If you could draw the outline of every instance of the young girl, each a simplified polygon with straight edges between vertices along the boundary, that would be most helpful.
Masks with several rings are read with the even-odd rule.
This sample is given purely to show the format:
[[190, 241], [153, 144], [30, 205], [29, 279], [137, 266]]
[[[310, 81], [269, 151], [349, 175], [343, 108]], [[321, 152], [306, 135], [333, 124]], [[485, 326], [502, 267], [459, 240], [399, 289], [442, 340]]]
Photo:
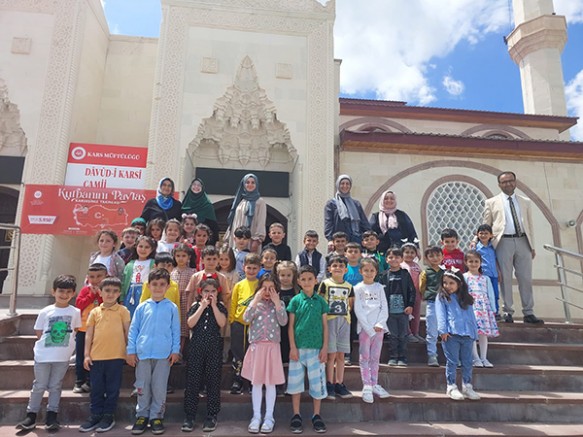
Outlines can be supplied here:
[[147, 281], [148, 275], [154, 264], [157, 242], [148, 236], [141, 236], [137, 239], [134, 251], [129, 262], [125, 267], [120, 300], [129, 311], [131, 316], [133, 317], [134, 312], [140, 302], [142, 292], [143, 282]]
[[182, 241], [192, 246], [194, 245], [194, 236], [196, 225], [198, 224], [197, 219], [197, 214], [188, 214], [184, 213], [186, 214], [182, 214]]
[[[282, 302], [276, 289], [274, 278], [271, 274], [266, 273], [258, 282], [255, 294], [244, 313], [243, 318], [249, 324], [249, 347], [243, 361], [242, 376], [252, 382], [252, 393], [253, 417], [248, 427], [249, 433], [272, 433], [275, 423], [273, 416], [276, 396], [276, 385], [284, 383], [285, 379], [280, 348], [280, 327], [285, 325], [288, 321], [286, 309]], [[264, 421], [261, 425], [261, 409], [264, 384], [266, 393], [265, 398], [266, 409]]]
[[171, 253], [174, 248], [180, 244], [179, 242], [181, 233], [181, 225], [179, 221], [175, 219], [171, 219], [166, 222], [164, 229], [163, 235], [157, 246], [157, 252], [167, 252]]
[[[297, 283], [297, 267], [295, 263], [291, 261], [280, 261], [275, 267], [279, 289], [279, 295], [282, 302], [286, 308], [291, 300], [299, 291]], [[288, 325], [287, 324], [281, 327], [281, 335], [280, 348], [283, 363], [289, 363], [290, 344], [289, 339]], [[276, 386], [277, 396], [281, 396], [285, 395], [284, 384]]]
[[108, 276], [112, 276], [117, 277], [121, 280], [122, 279], [125, 266], [125, 262], [123, 260], [118, 254], [115, 249], [118, 239], [117, 234], [111, 230], [103, 230], [98, 232], [96, 240], [99, 250], [91, 254], [89, 260], [89, 265], [96, 263], [104, 264], [107, 268], [108, 272]]
[[204, 270], [204, 264], [202, 260], [202, 251], [206, 246], [211, 234], [210, 228], [204, 224], [198, 224], [195, 229], [194, 238], [194, 250], [196, 262], [196, 267], [198, 271]]
[[197, 291], [198, 301], [194, 303], [188, 312], [187, 324], [191, 331], [191, 339], [188, 345], [188, 353], [186, 387], [184, 402], [185, 419], [182, 428], [182, 432], [189, 432], [193, 430], [201, 389], [206, 385], [207, 397], [207, 416], [203, 425], [203, 432], [210, 432], [216, 430], [217, 416], [221, 407], [220, 397], [222, 345], [221, 328], [227, 324], [227, 310], [218, 297], [219, 282], [214, 279], [206, 279], [201, 282]]
[[488, 337], [496, 337], [500, 335], [495, 317], [495, 308], [493, 305], [495, 293], [490, 278], [482, 274], [481, 266], [482, 262], [481, 254], [474, 250], [470, 250], [466, 252], [464, 260], [468, 270], [463, 276], [467, 282], [469, 292], [474, 300], [473, 308], [478, 328], [478, 340], [480, 348], [480, 356], [478, 353], [476, 342], [473, 345], [473, 366], [492, 368], [493, 364], [487, 359]]
[[[479, 401], [480, 397], [472, 388], [472, 346], [478, 337], [476, 321], [472, 306], [474, 301], [468, 290], [464, 277], [459, 269], [454, 267], [444, 271], [441, 288], [436, 299], [435, 306], [438, 329], [438, 333], [442, 340], [442, 347], [447, 361], [446, 365], [447, 395], [454, 400], [462, 400], [466, 398]], [[461, 361], [462, 373], [462, 392], [460, 392], [456, 383], [456, 369], [459, 361]]]
[[419, 278], [422, 270], [418, 263], [414, 260], [418, 258], [417, 246], [413, 243], [406, 243], [401, 246], [403, 253], [403, 262], [401, 263], [401, 267], [407, 270], [412, 278], [414, 287], [416, 291], [416, 297], [413, 309], [412, 316], [409, 321], [409, 330], [408, 341], [415, 343], [419, 342], [424, 343], [425, 339], [419, 335], [420, 315], [421, 303], [423, 299], [423, 295], [420, 293], [419, 282]]
[[181, 338], [181, 352], [185, 357], [186, 347], [189, 337], [189, 329], [187, 323], [188, 302], [191, 301], [186, 291], [187, 286], [193, 274], [196, 273], [196, 269], [190, 265], [193, 255], [193, 251], [191, 247], [185, 244], [179, 244], [172, 252], [174, 260], [176, 266], [170, 274], [171, 280], [175, 281], [178, 285], [180, 296], [180, 302]]
[[227, 246], [222, 246], [219, 250], [219, 266], [217, 270], [221, 272], [225, 276], [229, 282], [230, 289], [241, 279], [238, 272], [236, 269], [236, 261], [233, 249]]
[[374, 403], [374, 394], [382, 398], [388, 398], [389, 394], [378, 382], [379, 361], [382, 348], [384, 335], [388, 330], [387, 323], [388, 315], [388, 306], [383, 285], [375, 281], [379, 268], [375, 258], [362, 258], [360, 264], [360, 270], [363, 280], [354, 287], [354, 309], [357, 319], [357, 332], [359, 336], [359, 363], [363, 385], [362, 400], [367, 403]]
[[258, 274], [258, 278], [261, 278], [264, 274], [268, 273], [272, 273], [277, 260], [277, 253], [274, 248], [270, 247], [263, 249], [261, 256], [262, 256], [262, 267]]
[[150, 237], [157, 242], [161, 240], [164, 227], [165, 227], [165, 221], [160, 218], [156, 218], [149, 221], [147, 226], [145, 235]]

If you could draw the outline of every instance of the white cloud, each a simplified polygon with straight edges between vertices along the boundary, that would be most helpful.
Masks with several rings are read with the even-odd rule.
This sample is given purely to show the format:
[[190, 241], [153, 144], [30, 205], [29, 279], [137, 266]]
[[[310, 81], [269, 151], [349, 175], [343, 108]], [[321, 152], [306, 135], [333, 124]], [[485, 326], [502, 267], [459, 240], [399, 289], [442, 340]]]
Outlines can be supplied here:
[[570, 132], [573, 140], [583, 141], [583, 70], [581, 70], [566, 86], [565, 90], [568, 110], [571, 115], [580, 117], [579, 122], [575, 127], [571, 128]]
[[565, 15], [568, 23], [570, 24], [579, 23], [583, 23], [583, 0], [554, 0], [554, 4], [556, 13], [560, 15]]
[[465, 87], [464, 83], [460, 80], [456, 80], [450, 75], [452, 74], [448, 74], [443, 77], [442, 84], [445, 89], [451, 96], [455, 97], [459, 97], [464, 91]]
[[337, 9], [335, 29], [335, 55], [343, 60], [341, 71], [341, 89], [343, 93], [350, 94], [373, 92], [377, 98], [391, 100], [403, 100], [415, 104], [427, 105], [436, 99], [436, 88], [427, 80], [427, 73], [437, 58], [448, 56], [462, 40], [474, 44], [479, 41], [488, 33], [501, 30], [504, 26], [509, 27], [508, 0], [465, 0], [447, 1], [419, 0], [402, 1], [370, 0], [365, 1], [337, 0]]

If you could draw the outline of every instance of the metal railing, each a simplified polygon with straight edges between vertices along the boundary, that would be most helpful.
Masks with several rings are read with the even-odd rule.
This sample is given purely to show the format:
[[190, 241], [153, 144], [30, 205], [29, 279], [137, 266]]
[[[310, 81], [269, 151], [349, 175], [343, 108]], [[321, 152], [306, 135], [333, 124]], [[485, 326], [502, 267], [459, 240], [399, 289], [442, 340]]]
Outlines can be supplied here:
[[21, 242], [21, 229], [18, 225], [10, 224], [0, 223], [0, 229], [13, 232], [12, 235], [9, 246], [0, 246], [0, 250], [10, 250], [11, 252], [9, 258], [9, 265], [4, 268], [0, 268], [0, 272], [4, 271], [9, 272], [13, 272], [12, 285], [12, 292], [10, 296], [9, 311], [9, 316], [16, 316], [16, 303], [18, 286], [19, 266]]
[[557, 270], [559, 283], [561, 290], [561, 298], [555, 298], [563, 303], [566, 323], [571, 323], [571, 314], [570, 307], [572, 306], [583, 310], [583, 307], [575, 304], [569, 300], [569, 290], [572, 290], [583, 294], [583, 288], [574, 286], [569, 284], [567, 278], [567, 274], [571, 274], [583, 280], [583, 267], [580, 267], [580, 270], [575, 270], [565, 267], [564, 257], [568, 257], [576, 260], [580, 266], [583, 266], [583, 254], [578, 253], [567, 250], [547, 244], [545, 244], [543, 248], [554, 253], [556, 262], [554, 266]]

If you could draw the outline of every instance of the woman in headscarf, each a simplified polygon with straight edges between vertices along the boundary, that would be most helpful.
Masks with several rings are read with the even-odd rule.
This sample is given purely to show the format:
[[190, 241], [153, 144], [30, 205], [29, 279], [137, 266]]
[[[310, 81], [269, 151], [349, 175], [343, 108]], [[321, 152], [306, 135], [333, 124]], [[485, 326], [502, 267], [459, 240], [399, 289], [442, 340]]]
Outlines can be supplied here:
[[211, 230], [212, 234], [209, 239], [208, 244], [214, 246], [218, 239], [219, 229], [214, 207], [205, 190], [203, 181], [196, 177], [191, 183], [182, 201], [182, 214], [196, 214], [196, 222], [206, 224]]
[[328, 241], [329, 249], [331, 249], [332, 235], [337, 232], [345, 232], [348, 236], [348, 241], [361, 244], [362, 233], [370, 229], [370, 226], [363, 209], [359, 201], [351, 197], [350, 193], [352, 185], [352, 180], [350, 176], [346, 175], [340, 175], [336, 182], [336, 192], [335, 197], [326, 202], [324, 214], [324, 224], [325, 236]]
[[379, 212], [372, 214], [369, 221], [372, 228], [379, 236], [380, 242], [377, 249], [383, 254], [389, 247], [396, 246], [401, 246], [405, 243], [409, 242], [418, 246], [418, 240], [416, 231], [410, 217], [404, 212], [397, 209], [397, 201], [395, 193], [390, 190], [386, 190], [381, 196], [379, 202]]
[[179, 220], [181, 219], [181, 213], [182, 203], [179, 201], [173, 198], [175, 188], [173, 180], [167, 177], [160, 180], [156, 197], [147, 201], [140, 216], [147, 222], [155, 218], [160, 218], [166, 221], [173, 218]]
[[257, 176], [253, 174], [246, 174], [241, 181], [227, 219], [228, 227], [225, 237], [225, 241], [228, 242], [229, 246], [234, 247], [233, 235], [235, 230], [241, 226], [245, 226], [249, 228], [251, 233], [250, 251], [258, 253], [261, 249], [261, 245], [266, 235], [266, 219], [267, 207], [265, 201], [260, 197], [259, 188], [259, 182]]

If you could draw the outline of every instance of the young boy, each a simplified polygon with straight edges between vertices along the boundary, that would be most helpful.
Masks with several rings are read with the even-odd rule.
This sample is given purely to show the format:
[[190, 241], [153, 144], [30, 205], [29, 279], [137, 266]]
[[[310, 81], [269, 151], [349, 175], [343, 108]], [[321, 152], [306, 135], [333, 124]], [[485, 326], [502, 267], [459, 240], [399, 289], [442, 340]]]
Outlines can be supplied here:
[[381, 278], [381, 282], [384, 288], [389, 311], [388, 325], [389, 333], [389, 347], [390, 357], [388, 365], [407, 367], [407, 337], [409, 330], [409, 315], [412, 314], [416, 296], [416, 291], [411, 277], [409, 273], [406, 269], [401, 268], [401, 264], [403, 260], [403, 254], [401, 248], [388, 248], [386, 258], [389, 269]]
[[145, 235], [146, 225], [146, 221], [142, 217], [138, 217], [134, 219], [133, 219], [130, 225], [132, 227], [138, 230], [138, 234], [141, 235]]
[[291, 250], [289, 246], [283, 243], [286, 234], [284, 226], [280, 223], [276, 222], [271, 224], [269, 228], [269, 235], [271, 242], [263, 246], [264, 249], [269, 247], [273, 248], [277, 252], [277, 261], [285, 261], [283, 260], [291, 261]]
[[499, 309], [499, 297], [498, 274], [496, 254], [495, 250], [491, 242], [493, 235], [492, 227], [487, 224], [483, 224], [478, 227], [477, 234], [478, 242], [476, 246], [476, 250], [482, 256], [482, 262], [481, 266], [483, 274], [490, 278], [494, 292], [496, 302], [495, 307], [496, 320], [500, 320]]
[[254, 253], [250, 253], [245, 257], [244, 264], [245, 279], [241, 280], [233, 287], [228, 320], [231, 327], [231, 346], [233, 375], [233, 379], [230, 391], [233, 394], [241, 394], [243, 389], [243, 380], [241, 376], [242, 365], [248, 343], [246, 337], [246, 327], [248, 324], [243, 320], [243, 315], [256, 290], [258, 280], [257, 275], [261, 265], [260, 256]]
[[[344, 280], [354, 286], [361, 282], [363, 278], [360, 272], [360, 261], [362, 256], [361, 251], [361, 246], [357, 243], [351, 242], [346, 245], [346, 257], [348, 261], [347, 270], [346, 274], [344, 276]], [[352, 342], [358, 340], [357, 329], [357, 319], [353, 308], [354, 300], [353, 297], [350, 302], [350, 352], [345, 355], [345, 365], [352, 365], [351, 355], [352, 357]]]
[[219, 255], [217, 249], [213, 246], [206, 246], [201, 253], [204, 270], [198, 272], [193, 275], [192, 276], [185, 290], [187, 297], [187, 307], [189, 310], [195, 300], [195, 298], [199, 285], [204, 279], [213, 278], [219, 282], [220, 288], [220, 298], [226, 308], [230, 308], [230, 301], [231, 293], [228, 281], [222, 273], [217, 271]]
[[374, 259], [377, 263], [379, 267], [379, 275], [376, 280], [378, 280], [383, 272], [387, 270], [387, 266], [386, 261], [384, 254], [377, 250], [380, 240], [377, 233], [374, 231], [370, 230], [366, 231], [362, 234], [362, 257], [366, 257]]
[[160, 268], [155, 268], [148, 274], [148, 281], [151, 292], [151, 298], [142, 303], [137, 307], [130, 325], [128, 337], [127, 356], [126, 360], [129, 365], [136, 368], [136, 373], [137, 404], [136, 413], [137, 419], [132, 429], [132, 435], [142, 434], [146, 430], [149, 421], [153, 435], [164, 433], [163, 417], [166, 404], [167, 384], [171, 366], [179, 359], [180, 341], [180, 325], [178, 307], [164, 296], [170, 285], [170, 276], [167, 270]]
[[29, 430], [36, 428], [36, 419], [41, 407], [42, 399], [45, 391], [49, 391], [46, 419], [46, 429], [55, 431], [60, 428], [57, 416], [61, 394], [62, 381], [69, 366], [69, 360], [75, 348], [75, 339], [74, 334], [81, 325], [81, 315], [79, 309], [69, 304], [75, 294], [76, 286], [76, 281], [74, 277], [69, 275], [60, 275], [54, 280], [51, 293], [55, 299], [55, 303], [44, 308], [40, 312], [35, 322], [34, 329], [38, 339], [34, 346], [34, 380], [27, 408], [26, 418], [17, 425], [16, 429]]
[[99, 293], [102, 299], [102, 304], [92, 310], [87, 321], [87, 330], [84, 354], [84, 364], [86, 371], [90, 370], [91, 382], [91, 415], [87, 422], [83, 423], [79, 428], [79, 432], [88, 432], [94, 430], [98, 432], [107, 432], [115, 425], [114, 415], [117, 407], [122, 378], [123, 367], [126, 357], [127, 339], [130, 321], [130, 314], [128, 309], [117, 303], [121, 293], [121, 281], [114, 277], [107, 277], [99, 284]]
[[462, 271], [462, 273], [466, 271], [466, 267], [464, 261], [464, 253], [458, 247], [459, 241], [459, 237], [456, 231], [450, 228], [447, 228], [441, 231], [441, 241], [443, 248], [443, 264], [447, 269], [454, 267]]
[[236, 264], [236, 269], [239, 274], [240, 279], [244, 279], [246, 276], [244, 270], [244, 262], [246, 255], [250, 253], [248, 248], [251, 237], [251, 232], [249, 228], [244, 226], [242, 226], [235, 229], [234, 236], [234, 240], [235, 246], [233, 250], [235, 256]]
[[329, 307], [327, 319], [328, 331], [328, 354], [326, 367], [327, 381], [327, 398], [333, 400], [337, 395], [343, 399], [347, 399], [353, 396], [344, 383], [345, 354], [350, 352], [350, 300], [353, 296], [353, 290], [352, 285], [343, 279], [347, 271], [347, 260], [344, 256], [334, 255], [330, 257], [328, 269], [331, 276], [320, 284], [318, 292], [323, 296]]
[[303, 429], [300, 413], [300, 402], [301, 394], [304, 390], [304, 374], [308, 371], [309, 393], [313, 400], [313, 411], [312, 422], [314, 430], [319, 433], [326, 432], [326, 426], [320, 415], [321, 400], [327, 397], [324, 364], [327, 360], [328, 335], [327, 330], [327, 315], [329, 308], [325, 300], [313, 290], [317, 283], [315, 270], [309, 264], [299, 268], [298, 283], [302, 291], [292, 298], [287, 308], [289, 315], [289, 323], [290, 359], [288, 373], [289, 373], [287, 391], [292, 396], [293, 416], [290, 423], [290, 429], [292, 433], [301, 433]]
[[428, 357], [428, 366], [435, 367], [439, 367], [437, 356], [437, 338], [438, 334], [437, 321], [435, 310], [435, 300], [441, 286], [444, 271], [440, 268], [443, 260], [443, 250], [438, 246], [432, 246], [424, 250], [424, 255], [427, 266], [420, 274], [419, 283], [420, 292], [427, 303], [426, 310], [426, 341]]
[[[154, 268], [164, 269], [170, 274], [174, 267], [174, 261], [172, 255], [167, 252], [160, 252], [155, 254], [154, 263]], [[174, 281], [170, 279], [169, 282], [169, 286], [164, 296], [176, 305], [180, 313], [180, 294], [178, 284]], [[140, 303], [144, 302], [152, 296], [148, 281], [143, 284], [142, 294], [140, 298]]]
[[333, 234], [332, 239], [333, 249], [333, 253], [340, 255], [345, 255], [345, 252], [348, 241], [348, 235], [344, 232], [340, 231]]
[[313, 230], [309, 230], [305, 233], [303, 241], [304, 245], [304, 250], [299, 253], [296, 257], [295, 262], [298, 267], [309, 265], [316, 271], [317, 281], [320, 282], [324, 279], [326, 272], [326, 263], [325, 259], [320, 252], [316, 249], [319, 242], [319, 237], [317, 232]]
[[118, 253], [123, 260], [127, 264], [130, 260], [137, 237], [140, 235], [140, 231], [134, 227], [127, 227], [122, 232], [122, 239], [123, 247]]

